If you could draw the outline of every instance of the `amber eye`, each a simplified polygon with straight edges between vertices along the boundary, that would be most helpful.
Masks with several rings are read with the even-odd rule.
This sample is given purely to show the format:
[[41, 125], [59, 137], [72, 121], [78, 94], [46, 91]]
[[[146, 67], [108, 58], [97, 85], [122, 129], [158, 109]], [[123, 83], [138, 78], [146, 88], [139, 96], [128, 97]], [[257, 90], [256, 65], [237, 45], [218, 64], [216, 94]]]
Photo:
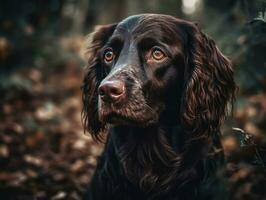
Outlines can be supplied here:
[[152, 55], [153, 59], [157, 60], [158, 61], [162, 60], [165, 56], [164, 52], [158, 48], [156, 48], [152, 51]]
[[114, 58], [114, 54], [112, 50], [107, 50], [104, 55], [104, 60], [107, 64], [108, 63], [112, 62]]

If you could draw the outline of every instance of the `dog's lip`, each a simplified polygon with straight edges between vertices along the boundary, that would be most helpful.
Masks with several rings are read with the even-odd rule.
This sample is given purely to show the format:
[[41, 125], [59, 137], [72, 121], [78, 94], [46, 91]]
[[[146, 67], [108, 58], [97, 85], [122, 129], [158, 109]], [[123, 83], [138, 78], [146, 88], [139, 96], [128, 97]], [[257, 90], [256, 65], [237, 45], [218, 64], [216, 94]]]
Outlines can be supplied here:
[[143, 121], [139, 120], [137, 119], [139, 118], [135, 118], [118, 113], [113, 111], [113, 112], [106, 113], [103, 115], [102, 116], [102, 121], [104, 121], [110, 124], [118, 125], [129, 124], [135, 125], [142, 126], [144, 127], [152, 124], [156, 122], [156, 120], [152, 119]]
[[132, 119], [128, 116], [123, 115], [116, 112], [108, 112], [110, 113], [106, 113], [103, 115], [104, 121], [108, 121], [107, 122], [112, 124], [113, 123], [131, 122], [132, 122], [136, 121]]
[[126, 117], [121, 115], [112, 114], [110, 115], [109, 116], [108, 122], [112, 124], [124, 124], [126, 122], [128, 123], [132, 121], [130, 119]]

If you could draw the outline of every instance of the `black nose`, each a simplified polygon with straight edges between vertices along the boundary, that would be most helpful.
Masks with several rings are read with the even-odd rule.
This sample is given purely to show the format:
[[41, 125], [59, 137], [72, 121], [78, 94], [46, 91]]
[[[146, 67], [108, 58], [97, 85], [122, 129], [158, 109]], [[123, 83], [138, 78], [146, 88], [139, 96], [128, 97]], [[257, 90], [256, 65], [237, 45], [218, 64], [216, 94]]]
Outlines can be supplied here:
[[106, 81], [100, 85], [98, 91], [99, 89], [99, 94], [102, 100], [105, 101], [109, 101], [114, 102], [116, 103], [121, 101], [125, 95], [125, 86], [123, 82], [118, 80], [115, 80], [111, 81]]

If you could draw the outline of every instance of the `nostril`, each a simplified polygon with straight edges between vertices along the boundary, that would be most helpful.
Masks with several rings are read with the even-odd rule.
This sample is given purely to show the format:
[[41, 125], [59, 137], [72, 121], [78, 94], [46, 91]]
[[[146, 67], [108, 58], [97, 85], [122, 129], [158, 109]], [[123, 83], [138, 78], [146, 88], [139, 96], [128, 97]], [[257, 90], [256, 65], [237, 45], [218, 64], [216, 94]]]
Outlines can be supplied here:
[[115, 80], [117, 81], [107, 81], [101, 84], [98, 90], [99, 94], [103, 101], [111, 100], [112, 101], [118, 101], [122, 97], [125, 92], [125, 87], [123, 82], [121, 81]]
[[99, 87], [99, 94], [100, 96], [104, 96], [105, 94], [103, 87]]
[[118, 96], [122, 94], [124, 89], [119, 87], [113, 87], [111, 88], [110, 89], [110, 95]]

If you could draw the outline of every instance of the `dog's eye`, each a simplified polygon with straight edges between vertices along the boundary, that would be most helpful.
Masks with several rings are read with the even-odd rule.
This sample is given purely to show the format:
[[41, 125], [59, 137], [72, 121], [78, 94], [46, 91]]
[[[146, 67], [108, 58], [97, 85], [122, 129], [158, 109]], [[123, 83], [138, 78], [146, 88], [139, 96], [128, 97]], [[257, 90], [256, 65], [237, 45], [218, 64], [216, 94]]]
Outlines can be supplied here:
[[104, 60], [107, 64], [108, 63], [112, 62], [115, 56], [113, 51], [111, 49], [107, 50], [104, 54]]
[[165, 54], [162, 50], [158, 48], [154, 48], [152, 51], [152, 58], [158, 61], [162, 60], [165, 56]]

